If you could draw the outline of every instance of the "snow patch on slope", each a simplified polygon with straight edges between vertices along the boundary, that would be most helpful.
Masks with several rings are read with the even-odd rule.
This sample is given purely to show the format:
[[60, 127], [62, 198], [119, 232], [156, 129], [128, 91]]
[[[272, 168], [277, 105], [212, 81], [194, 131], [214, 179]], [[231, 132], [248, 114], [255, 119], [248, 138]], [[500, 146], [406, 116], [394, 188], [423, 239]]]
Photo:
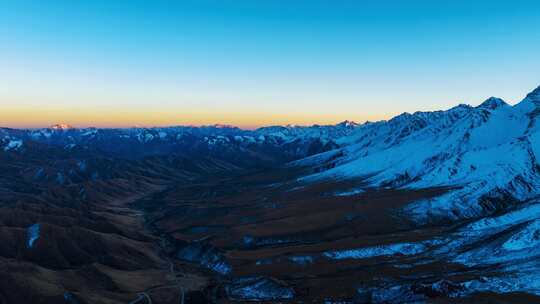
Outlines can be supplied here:
[[17, 150], [22, 147], [23, 143], [23, 141], [19, 139], [13, 139], [9, 141], [8, 142], [4, 147], [4, 151]]
[[324, 252], [323, 255], [328, 258], [336, 260], [347, 259], [363, 259], [381, 256], [402, 255], [413, 255], [418, 254], [424, 252], [428, 248], [425, 244], [419, 243], [400, 243], [396, 244], [393, 244], [362, 248], [331, 251]]
[[36, 223], [27, 228], [27, 244], [28, 248], [33, 248], [35, 243], [39, 238], [40, 237], [40, 233], [41, 227], [39, 223]]

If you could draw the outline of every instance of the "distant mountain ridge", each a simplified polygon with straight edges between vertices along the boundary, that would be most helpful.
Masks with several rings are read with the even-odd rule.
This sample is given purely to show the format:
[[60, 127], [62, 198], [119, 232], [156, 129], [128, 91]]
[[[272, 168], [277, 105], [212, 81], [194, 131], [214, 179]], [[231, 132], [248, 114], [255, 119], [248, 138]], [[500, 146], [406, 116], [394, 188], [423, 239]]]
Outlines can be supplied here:
[[[67, 147], [71, 149], [78, 147], [100, 148], [113, 151], [122, 146], [135, 146], [144, 154], [164, 154], [174, 152], [174, 148], [199, 147], [204, 146], [213, 149], [232, 147], [239, 148], [258, 146], [287, 150], [296, 158], [323, 151], [311, 145], [328, 146], [321, 149], [328, 149], [336, 147], [335, 140], [339, 138], [350, 134], [358, 125], [348, 121], [336, 125], [318, 126], [294, 126], [261, 128], [256, 130], [244, 130], [230, 125], [216, 125], [195, 127], [191, 126], [181, 126], [142, 128], [138, 127], [128, 128], [76, 128], [66, 124], [57, 124], [48, 128], [36, 129], [14, 129], [0, 128], [0, 147], [6, 147], [13, 140], [22, 142], [18, 149], [24, 149], [24, 143], [29, 141]], [[147, 153], [143, 152], [147, 148]]]
[[[245, 130], [230, 125], [216, 125], [196, 127], [190, 126], [157, 127], [151, 128], [77, 128], [64, 124], [58, 124], [47, 128], [35, 129], [18, 129], [0, 128], [0, 153], [27, 155], [45, 151], [51, 155], [61, 154], [78, 160], [97, 156], [136, 159], [144, 157], [176, 155], [188, 158], [205, 156], [215, 158], [245, 167], [257, 163], [282, 163], [338, 148], [335, 139], [350, 133], [353, 127], [351, 123], [332, 126], [287, 127], [285, 132], [279, 134], [271, 132], [267, 129]], [[64, 175], [67, 172], [58, 172]]]

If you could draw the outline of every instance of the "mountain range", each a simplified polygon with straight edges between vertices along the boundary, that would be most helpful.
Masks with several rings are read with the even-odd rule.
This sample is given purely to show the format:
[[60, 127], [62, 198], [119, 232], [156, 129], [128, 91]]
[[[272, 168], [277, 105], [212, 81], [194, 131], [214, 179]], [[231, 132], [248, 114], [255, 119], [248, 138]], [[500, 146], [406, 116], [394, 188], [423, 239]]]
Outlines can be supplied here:
[[64, 123], [41, 129], [0, 128], [0, 235], [5, 245], [0, 251], [0, 303], [121, 303], [131, 299], [133, 303], [176, 303], [180, 293], [195, 302], [244, 301], [309, 301], [331, 303], [408, 303], [434, 300], [478, 303], [478, 296], [504, 302], [508, 293], [525, 302], [539, 300], [540, 240], [540, 86], [513, 107], [493, 96], [477, 106], [459, 105], [444, 111], [404, 113], [389, 120], [359, 124], [347, 121], [335, 125], [275, 126], [251, 130], [221, 125], [197, 127], [186, 126], [118, 129], [75, 128]]

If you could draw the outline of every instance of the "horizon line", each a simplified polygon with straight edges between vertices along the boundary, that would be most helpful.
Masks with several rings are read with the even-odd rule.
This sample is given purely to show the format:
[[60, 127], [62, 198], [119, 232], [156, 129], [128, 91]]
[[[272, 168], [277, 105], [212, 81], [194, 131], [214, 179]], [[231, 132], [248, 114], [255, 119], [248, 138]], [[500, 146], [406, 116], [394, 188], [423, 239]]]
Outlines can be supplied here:
[[[27, 127], [13, 127], [0, 125], [0, 129], [27, 130], [54, 129], [62, 130], [62, 128], [55, 128], [55, 126], [64, 125], [68, 127], [63, 130], [78, 129], [138, 129], [136, 128], [145, 129], [174, 128], [176, 127], [189, 128], [203, 128], [207, 127], [224, 128], [235, 128], [243, 130], [254, 130], [272, 127], [297, 127], [334, 126], [345, 123], [351, 123], [360, 125], [372, 122], [372, 121], [367, 120], [362, 123], [352, 120], [347, 119], [334, 123], [328, 123], [298, 124], [294, 123], [284, 124], [272, 124], [253, 127], [249, 127], [231, 124], [216, 123], [214, 124], [173, 124], [148, 126], [138, 125], [113, 127], [115, 126], [104, 126], [100, 127], [91, 125], [85, 126], [78, 126], [74, 124], [60, 123], [45, 126]], [[376, 121], [385, 121], [384, 119]]]
[[[246, 123], [229, 123], [225, 122], [207, 123], [183, 123], [145, 124], [147, 125], [135, 123], [130, 125], [126, 124], [115, 125], [112, 123], [103, 122], [101, 126], [83, 123], [82, 124], [72, 123], [64, 121], [60, 123], [23, 124], [19, 125], [15, 123], [11, 125], [0, 125], [0, 128], [27, 130], [49, 129], [56, 125], [64, 124], [72, 126], [75, 129], [127, 129], [140, 128], [151, 129], [162, 128], [185, 127], [201, 128], [204, 127], [226, 126], [236, 128], [243, 130], [256, 130], [261, 128], [282, 126], [302, 127], [325, 126], [334, 126], [341, 123], [352, 122], [360, 125], [371, 122], [388, 121], [400, 115], [427, 112], [447, 111], [453, 108], [465, 105], [473, 108], [478, 107], [487, 101], [494, 98], [499, 99], [509, 106], [513, 107], [517, 105], [527, 98], [531, 93], [540, 92], [540, 86], [537, 87], [531, 91], [522, 99], [512, 104], [499, 97], [491, 96], [474, 106], [469, 103], [460, 102], [455, 105], [442, 110], [428, 110], [406, 111], [399, 113], [389, 114], [384, 118], [366, 119], [362, 119], [363, 122], [357, 122], [360, 120], [348, 119], [336, 119], [331, 122], [289, 123], [278, 123], [280, 122], [260, 124], [261, 125]], [[279, 118], [280, 115], [271, 114]]]

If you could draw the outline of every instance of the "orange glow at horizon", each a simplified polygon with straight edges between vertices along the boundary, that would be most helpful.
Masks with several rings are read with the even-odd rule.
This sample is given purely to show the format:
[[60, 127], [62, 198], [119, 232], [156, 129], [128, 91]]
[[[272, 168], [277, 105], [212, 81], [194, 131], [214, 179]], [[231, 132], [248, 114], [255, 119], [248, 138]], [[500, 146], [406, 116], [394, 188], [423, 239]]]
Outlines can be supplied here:
[[65, 123], [77, 127], [119, 128], [136, 126], [145, 127], [153, 127], [187, 125], [199, 126], [203, 125], [224, 124], [231, 125], [246, 129], [252, 129], [264, 126], [294, 124], [292, 125], [334, 124], [346, 120], [360, 122], [378, 120], [388, 118], [382, 115], [362, 116], [346, 115], [342, 113], [288, 113], [242, 112], [222, 111], [218, 109], [214, 111], [200, 111], [176, 109], [151, 109], [143, 111], [139, 109], [129, 109], [117, 107], [110, 107], [102, 109], [90, 108], [52, 108], [12, 106], [6, 107], [2, 106], [0, 113], [0, 127], [21, 128], [37, 128], [46, 127], [58, 123]]

